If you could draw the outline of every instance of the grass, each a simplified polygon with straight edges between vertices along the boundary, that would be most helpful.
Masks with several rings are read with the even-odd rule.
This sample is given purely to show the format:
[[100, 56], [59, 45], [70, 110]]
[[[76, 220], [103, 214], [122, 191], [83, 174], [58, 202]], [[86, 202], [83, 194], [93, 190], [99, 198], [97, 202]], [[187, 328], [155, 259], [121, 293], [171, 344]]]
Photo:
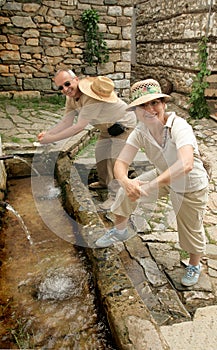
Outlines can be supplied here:
[[81, 156], [86, 152], [87, 148], [91, 145], [95, 145], [97, 141], [98, 137], [97, 135], [94, 135], [90, 140], [86, 146], [80, 150], [78, 152], [75, 157], [75, 159]]
[[180, 250], [180, 256], [181, 260], [184, 260], [189, 258], [189, 253], [184, 250]]
[[[10, 108], [13, 107], [17, 109], [15, 113], [17, 116], [22, 115], [21, 112], [23, 111], [25, 112], [29, 110], [33, 110], [37, 113], [41, 113], [41, 111], [48, 111], [54, 114], [65, 114], [61, 110], [65, 105], [65, 96], [57, 94], [39, 98], [28, 99], [20, 98], [14, 99], [10, 98], [0, 97], [0, 110], [3, 115], [5, 119], [10, 119]], [[23, 140], [15, 136], [7, 136], [7, 129], [4, 134], [2, 131], [1, 136], [3, 142], [8, 142], [19, 143]], [[34, 142], [34, 140], [30, 137], [28, 142]]]
[[28, 109], [26, 108], [37, 110], [42, 109], [56, 111], [65, 106], [65, 96], [61, 95], [55, 95], [57, 94], [49, 96], [39, 98], [27, 99], [21, 98], [13, 99], [5, 98], [1, 97], [0, 100], [1, 105], [1, 109], [5, 109], [8, 105], [16, 107], [20, 112], [24, 109]]
[[20, 138], [16, 137], [12, 137], [11, 140], [13, 143], [18, 143], [22, 140]]
[[216, 245], [217, 244], [216, 240], [215, 240], [211, 238], [209, 233], [208, 232], [207, 228], [205, 228], [205, 233], [208, 240], [209, 244], [212, 244]]
[[33, 349], [33, 348], [30, 343], [31, 335], [27, 332], [26, 327], [26, 325], [27, 321], [22, 319], [17, 319], [16, 322], [16, 328], [14, 329], [10, 329], [10, 331], [14, 339], [14, 340], [17, 345], [19, 349]]

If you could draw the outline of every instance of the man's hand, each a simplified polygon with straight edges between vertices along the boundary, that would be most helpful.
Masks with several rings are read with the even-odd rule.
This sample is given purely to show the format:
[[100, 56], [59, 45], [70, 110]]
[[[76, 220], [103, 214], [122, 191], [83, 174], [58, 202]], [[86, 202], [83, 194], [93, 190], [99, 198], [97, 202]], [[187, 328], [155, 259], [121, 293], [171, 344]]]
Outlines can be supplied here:
[[46, 133], [47, 132], [43, 131], [39, 133], [37, 137], [39, 141], [41, 141]]
[[39, 133], [37, 137], [39, 141], [41, 144], [45, 144], [53, 142], [52, 138], [52, 134], [51, 136], [48, 132], [42, 131], [43, 132]]

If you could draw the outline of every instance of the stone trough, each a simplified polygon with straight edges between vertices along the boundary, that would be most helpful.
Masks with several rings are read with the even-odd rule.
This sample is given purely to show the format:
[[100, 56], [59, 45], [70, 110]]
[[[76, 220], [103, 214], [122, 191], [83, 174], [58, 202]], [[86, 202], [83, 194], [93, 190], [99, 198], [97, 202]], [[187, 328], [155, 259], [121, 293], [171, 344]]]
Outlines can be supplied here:
[[[52, 160], [56, 161], [56, 167], [57, 181], [65, 194], [64, 203], [64, 207], [67, 212], [74, 217], [79, 224], [79, 232], [77, 235], [78, 244], [84, 246], [93, 272], [95, 286], [99, 297], [98, 302], [105, 314], [118, 349], [139, 349], [137, 350], [152, 348], [157, 350], [164, 349], [169, 349], [166, 342], [161, 334], [159, 327], [155, 321], [129, 278], [121, 260], [117, 253], [117, 248], [98, 249], [94, 247], [94, 242], [98, 237], [104, 233], [106, 229], [102, 220], [98, 214], [89, 192], [86, 186], [82, 184], [80, 177], [73, 163], [72, 158], [79, 148], [78, 146], [79, 142], [74, 140], [73, 144], [65, 144], [61, 151], [55, 148], [50, 152]], [[0, 160], [1, 200], [5, 200], [5, 193], [7, 185], [7, 171], [11, 177], [16, 175], [21, 176], [23, 164], [25, 176], [31, 173], [31, 168], [27, 166], [23, 163], [19, 165], [17, 159]], [[31, 160], [35, 155], [35, 151], [28, 151], [22, 150], [19, 154], [31, 164]], [[90, 136], [90, 132], [85, 131], [82, 137], [85, 144], [85, 133], [87, 140]], [[13, 154], [12, 150], [9, 154]], [[18, 154], [17, 150], [14, 151]]]

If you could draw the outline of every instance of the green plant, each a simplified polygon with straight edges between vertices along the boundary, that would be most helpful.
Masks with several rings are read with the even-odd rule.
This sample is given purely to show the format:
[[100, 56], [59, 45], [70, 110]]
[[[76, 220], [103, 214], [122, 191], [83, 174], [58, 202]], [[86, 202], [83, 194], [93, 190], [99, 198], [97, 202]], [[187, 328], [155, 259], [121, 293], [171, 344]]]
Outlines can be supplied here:
[[189, 258], [189, 253], [184, 250], [180, 250], [180, 256], [181, 260], [184, 260]]
[[16, 322], [16, 328], [14, 329], [10, 329], [10, 331], [19, 349], [28, 349], [33, 348], [30, 343], [31, 335], [27, 332], [26, 327], [27, 321], [23, 319], [17, 319]]
[[97, 11], [92, 9], [88, 9], [83, 12], [81, 17], [83, 26], [84, 28], [84, 34], [86, 43], [86, 47], [84, 53], [84, 59], [91, 67], [95, 64], [108, 62], [109, 58], [108, 50], [107, 45], [103, 38], [103, 35], [99, 30], [98, 24], [99, 20], [99, 16]]
[[17, 143], [18, 143], [22, 140], [20, 138], [16, 137], [12, 137], [12, 142]]
[[209, 118], [210, 114], [209, 108], [205, 96], [205, 90], [209, 85], [205, 78], [211, 74], [210, 70], [207, 69], [207, 60], [208, 56], [207, 49], [207, 38], [203, 36], [199, 43], [198, 48], [198, 56], [199, 54], [198, 66], [197, 68], [199, 71], [195, 77], [192, 85], [192, 89], [189, 100], [190, 104], [189, 113], [192, 118], [197, 119], [205, 118]]
[[98, 138], [97, 135], [94, 134], [93, 136], [85, 146], [86, 147], [81, 148], [77, 153], [76, 152], [75, 159], [80, 157], [80, 156], [84, 155], [87, 150], [91, 145], [95, 145], [97, 141]]

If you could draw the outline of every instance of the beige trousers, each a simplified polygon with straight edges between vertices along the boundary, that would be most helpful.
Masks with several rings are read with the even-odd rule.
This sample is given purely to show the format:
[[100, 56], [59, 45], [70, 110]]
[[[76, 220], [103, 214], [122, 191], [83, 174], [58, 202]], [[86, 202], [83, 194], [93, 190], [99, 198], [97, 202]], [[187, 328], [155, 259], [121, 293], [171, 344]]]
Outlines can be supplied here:
[[107, 132], [101, 132], [98, 140], [96, 144], [95, 153], [96, 163], [99, 182], [104, 185], [109, 185], [114, 178], [113, 167], [114, 169], [114, 164], [117, 158], [125, 144], [126, 140], [133, 129], [128, 129], [121, 134], [115, 137], [110, 136]]
[[[169, 194], [171, 200], [177, 223], [179, 239], [179, 241], [181, 248], [192, 254], [198, 254], [205, 253], [206, 245], [205, 233], [203, 225], [203, 218], [208, 198], [208, 187], [198, 191], [185, 193], [176, 193], [168, 187], [163, 187], [158, 191], [152, 192], [150, 196], [146, 197], [142, 197], [137, 202], [133, 202], [127, 197], [123, 188], [120, 188], [117, 194], [116, 199], [110, 210], [115, 214], [125, 217], [129, 217], [139, 204], [146, 208], [147, 208], [147, 214], [153, 217], [157, 199]], [[138, 177], [141, 181], [150, 181], [157, 176], [156, 170], [152, 170]]]

